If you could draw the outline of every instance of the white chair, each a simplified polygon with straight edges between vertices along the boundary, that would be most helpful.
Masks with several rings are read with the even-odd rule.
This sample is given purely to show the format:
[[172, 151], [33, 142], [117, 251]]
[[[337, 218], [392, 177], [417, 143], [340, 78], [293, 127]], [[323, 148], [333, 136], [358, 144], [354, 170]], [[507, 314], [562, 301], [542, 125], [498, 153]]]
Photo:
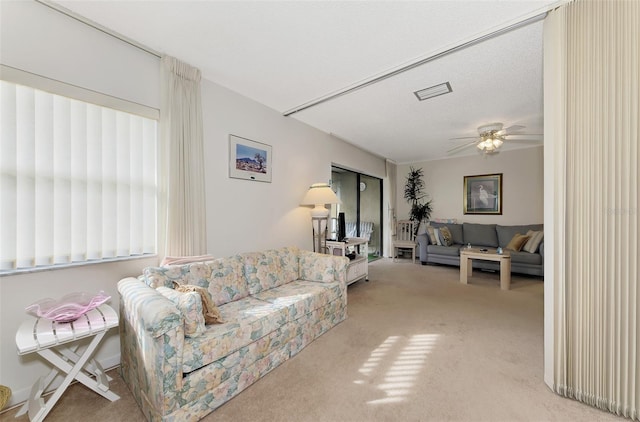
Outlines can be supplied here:
[[393, 241], [394, 262], [397, 258], [398, 252], [401, 249], [410, 249], [412, 256], [412, 262], [415, 263], [415, 253], [417, 245], [415, 241], [414, 226], [414, 222], [409, 220], [398, 220], [396, 227], [395, 239]]

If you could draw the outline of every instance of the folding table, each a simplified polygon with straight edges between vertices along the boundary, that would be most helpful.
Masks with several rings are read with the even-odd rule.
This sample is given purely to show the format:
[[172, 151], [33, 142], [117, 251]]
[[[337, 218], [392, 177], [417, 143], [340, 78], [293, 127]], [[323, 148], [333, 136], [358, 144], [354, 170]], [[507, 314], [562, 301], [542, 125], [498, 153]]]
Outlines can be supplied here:
[[[29, 399], [22, 407], [15, 417], [28, 413], [30, 420], [36, 422], [42, 421], [50, 411], [74, 379], [111, 401], [121, 398], [109, 389], [109, 378], [98, 362], [91, 358], [97, 347], [109, 329], [118, 326], [118, 317], [115, 310], [104, 304], [83, 315], [73, 322], [61, 323], [43, 318], [33, 317], [23, 322], [16, 333], [16, 342], [19, 356], [36, 352], [54, 366], [47, 376], [39, 378], [32, 387]], [[56, 388], [51, 398], [46, 403], [41, 395], [59, 373], [67, 374], [61, 385]], [[86, 337], [93, 337], [87, 347], [82, 350], [75, 342]]]

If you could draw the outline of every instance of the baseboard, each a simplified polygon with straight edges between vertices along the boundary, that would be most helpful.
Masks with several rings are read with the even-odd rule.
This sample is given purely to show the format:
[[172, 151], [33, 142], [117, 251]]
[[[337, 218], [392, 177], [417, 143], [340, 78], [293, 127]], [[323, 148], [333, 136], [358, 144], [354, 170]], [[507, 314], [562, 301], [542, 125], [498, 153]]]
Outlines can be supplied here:
[[[31, 386], [16, 391], [12, 391], [12, 395], [5, 408], [0, 413], [3, 413], [11, 409], [21, 405], [29, 399], [31, 388]], [[111, 357], [99, 360], [99, 364], [106, 370], [110, 370], [120, 365], [120, 353]], [[47, 389], [44, 395], [48, 395], [54, 392], [57, 387], [62, 383], [64, 376], [58, 375]], [[46, 377], [46, 372], [41, 375]], [[36, 382], [35, 378], [32, 382]], [[73, 383], [78, 382], [74, 380]]]

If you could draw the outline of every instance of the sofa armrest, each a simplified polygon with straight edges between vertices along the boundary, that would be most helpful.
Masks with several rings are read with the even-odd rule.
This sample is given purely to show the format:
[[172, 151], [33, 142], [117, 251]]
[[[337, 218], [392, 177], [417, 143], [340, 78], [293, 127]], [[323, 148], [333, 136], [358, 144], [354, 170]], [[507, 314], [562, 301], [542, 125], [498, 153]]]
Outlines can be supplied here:
[[[154, 289], [135, 278], [125, 278], [118, 283], [118, 291], [120, 295], [120, 330], [121, 352], [121, 372], [148, 418], [152, 408], [156, 413], [160, 408], [165, 415], [178, 406], [177, 399], [182, 387], [182, 357], [184, 342], [184, 322], [183, 317], [174, 304]], [[156, 415], [150, 418], [155, 419]]]
[[301, 249], [299, 259], [299, 278], [302, 280], [322, 282], [333, 282], [337, 281], [346, 285], [347, 273], [347, 268], [350, 261], [347, 257], [329, 255], [312, 252]]
[[426, 262], [427, 260], [427, 247], [429, 244], [429, 238], [427, 233], [423, 233], [416, 236], [416, 241], [418, 245], [419, 253], [419, 258], [421, 262]]
[[542, 262], [544, 263], [544, 242], [541, 242], [539, 246], [539, 252], [542, 258]]

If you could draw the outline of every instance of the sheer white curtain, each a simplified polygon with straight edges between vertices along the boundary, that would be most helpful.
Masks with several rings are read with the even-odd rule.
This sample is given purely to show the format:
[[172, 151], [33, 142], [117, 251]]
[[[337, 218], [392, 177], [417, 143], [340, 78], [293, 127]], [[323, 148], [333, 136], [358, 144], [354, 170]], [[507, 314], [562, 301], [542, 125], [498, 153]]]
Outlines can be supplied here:
[[161, 237], [160, 247], [165, 247], [160, 253], [169, 256], [184, 256], [201, 255], [206, 253], [206, 221], [202, 123], [201, 91], [200, 85], [201, 75], [199, 70], [168, 56], [164, 56], [161, 61], [162, 92], [161, 115], [161, 133], [160, 180], [161, 191], [160, 224]]
[[635, 420], [640, 419], [640, 292], [638, 288], [639, 262], [639, 221], [640, 105], [640, 1], [591, 0], [574, 2], [550, 13], [545, 24], [545, 125], [551, 130], [544, 141], [554, 150], [559, 175], [555, 189], [554, 240], [554, 331], [553, 388], [558, 393]]

